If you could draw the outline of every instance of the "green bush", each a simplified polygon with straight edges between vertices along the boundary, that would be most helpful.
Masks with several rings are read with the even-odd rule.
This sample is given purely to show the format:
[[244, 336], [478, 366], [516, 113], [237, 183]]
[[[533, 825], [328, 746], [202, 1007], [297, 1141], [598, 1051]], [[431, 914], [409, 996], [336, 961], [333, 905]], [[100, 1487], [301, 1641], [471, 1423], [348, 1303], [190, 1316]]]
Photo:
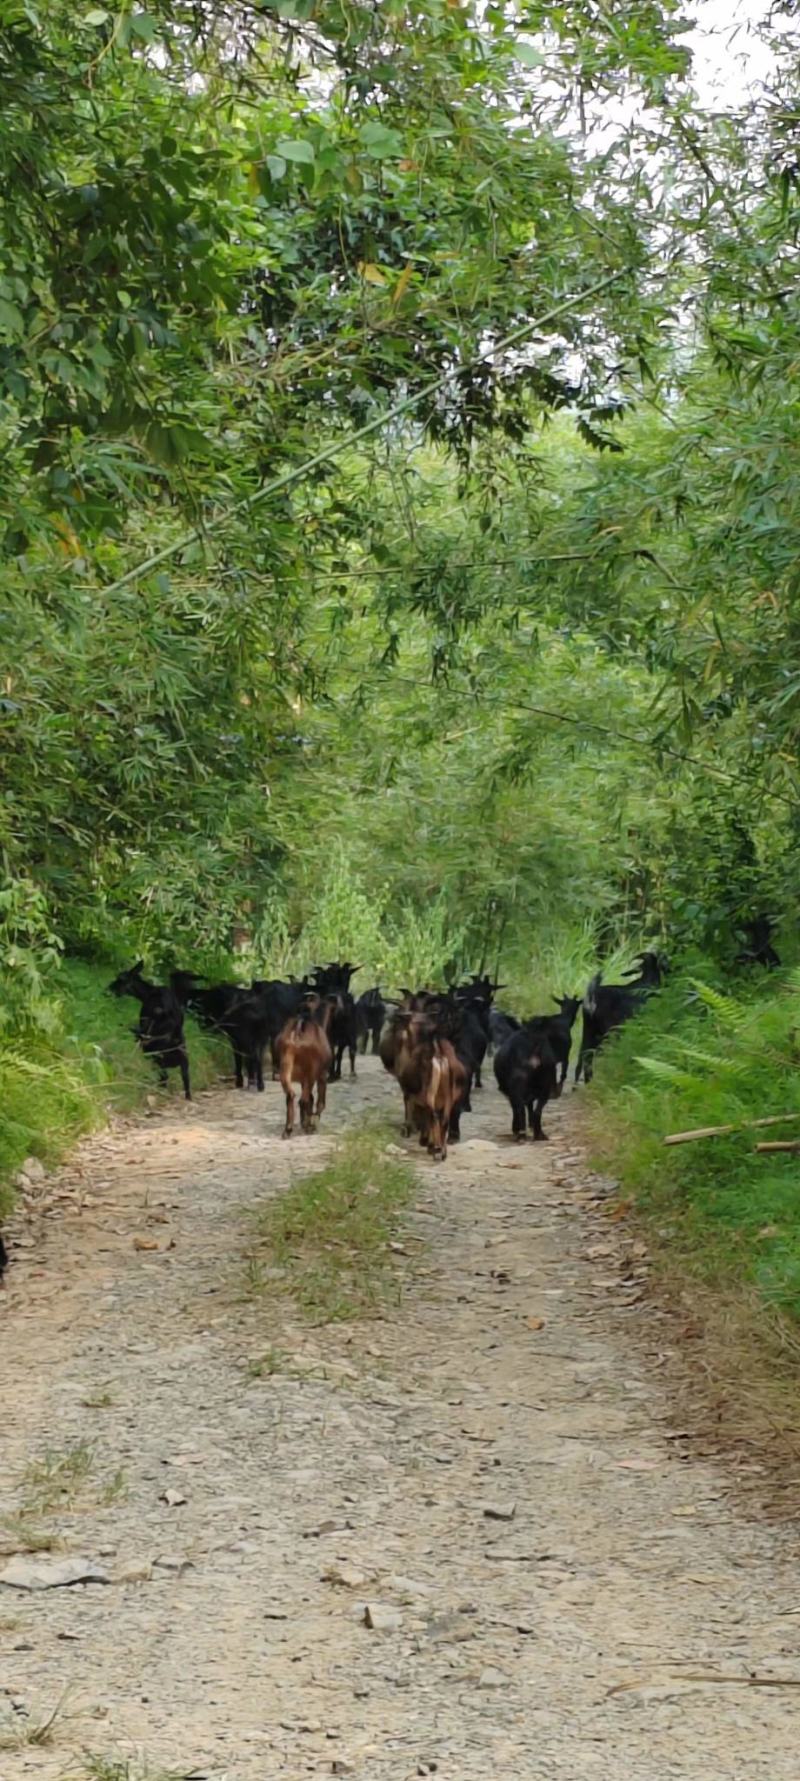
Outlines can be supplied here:
[[[800, 1200], [796, 1153], [754, 1153], [758, 1139], [800, 1138], [800, 1051], [797, 1031], [800, 971], [744, 979], [735, 992], [719, 989], [709, 963], [694, 961], [600, 1052], [588, 1104], [596, 1158], [630, 1192], [681, 1265], [711, 1283], [746, 1281], [766, 1303], [800, 1320]], [[663, 1145], [666, 1134], [717, 1125], [734, 1125], [734, 1133], [674, 1146]], [[797, 1116], [761, 1131], [753, 1121], [784, 1114]]]
[[[158, 1087], [154, 1065], [141, 1054], [132, 1033], [138, 1005], [127, 998], [116, 999], [106, 992], [113, 967], [66, 960], [50, 985], [50, 1016], [46, 1031], [13, 1035], [0, 1045], [0, 1218], [8, 1213], [14, 1197], [9, 1182], [27, 1156], [34, 1155], [50, 1165], [60, 1161], [78, 1137], [104, 1121], [110, 1112], [130, 1111]], [[213, 1082], [224, 1056], [222, 1049], [188, 1021], [187, 1034], [194, 1087], [201, 1088]], [[167, 1093], [175, 1093], [174, 1075]]]

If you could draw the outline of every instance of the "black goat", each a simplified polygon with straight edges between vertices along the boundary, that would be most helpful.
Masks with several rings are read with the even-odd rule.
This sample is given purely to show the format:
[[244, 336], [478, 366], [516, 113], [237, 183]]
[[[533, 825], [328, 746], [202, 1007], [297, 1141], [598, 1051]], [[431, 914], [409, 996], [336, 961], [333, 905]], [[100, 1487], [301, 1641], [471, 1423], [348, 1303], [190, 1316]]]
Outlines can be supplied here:
[[599, 971], [590, 981], [583, 999], [583, 1026], [580, 1050], [575, 1072], [575, 1082], [579, 1082], [582, 1071], [586, 1083], [592, 1079], [594, 1054], [608, 1034], [623, 1024], [640, 1010], [651, 993], [660, 986], [664, 972], [662, 961], [655, 953], [647, 952], [639, 958], [639, 976], [625, 985], [603, 985]]
[[526, 1029], [539, 1029], [546, 1035], [554, 1055], [558, 1069], [558, 1078], [555, 1093], [557, 1097], [561, 1095], [567, 1077], [572, 1040], [572, 1031], [581, 1003], [580, 997], [552, 997], [559, 1009], [559, 1014], [533, 1017], [523, 1023]]
[[356, 1012], [357, 1029], [361, 1044], [362, 1053], [366, 1053], [369, 1041], [371, 1037], [373, 1055], [378, 1052], [381, 1033], [387, 1017], [388, 1008], [379, 988], [375, 987], [366, 991], [358, 997], [355, 1004]]
[[771, 916], [763, 914], [742, 922], [741, 927], [747, 943], [736, 956], [735, 962], [740, 965], [759, 964], [772, 970], [781, 966], [781, 960], [771, 942], [775, 924]]
[[517, 1031], [512, 1033], [495, 1054], [493, 1067], [499, 1089], [509, 1101], [512, 1109], [512, 1133], [519, 1142], [526, 1136], [526, 1116], [534, 1141], [545, 1141], [547, 1136], [542, 1130], [542, 1113], [547, 1103], [557, 1092], [555, 1055], [546, 1033], [541, 1027], [526, 1023]]
[[171, 982], [179, 997], [207, 1030], [223, 1034], [230, 1042], [233, 1053], [236, 1086], [243, 1089], [246, 1072], [248, 1087], [254, 1084], [260, 1093], [264, 1087], [263, 1060], [267, 1045], [272, 1047], [273, 1067], [277, 1071], [276, 1043], [288, 1019], [296, 1014], [309, 988], [308, 982], [284, 982], [280, 980], [253, 980], [250, 987], [227, 982], [202, 989], [199, 979], [192, 972], [176, 971], [171, 974]]
[[332, 1012], [328, 1032], [333, 1058], [328, 1080], [332, 1082], [341, 1080], [343, 1055], [348, 1050], [351, 1078], [356, 1074], [355, 1064], [358, 1034], [356, 1004], [349, 987], [352, 977], [361, 967], [346, 961], [341, 963], [333, 962], [325, 967], [316, 967], [311, 974], [317, 991], [320, 995], [332, 999]]
[[469, 1052], [474, 1083], [477, 1088], [482, 1088], [481, 1070], [490, 1039], [490, 1022], [493, 988], [490, 981], [474, 980], [472, 985], [461, 986], [453, 992], [455, 1003], [462, 1011], [463, 1016], [460, 1035]]
[[317, 988], [322, 995], [337, 992], [349, 993], [351, 978], [361, 969], [361, 965], [355, 965], [348, 961], [338, 962], [334, 961], [323, 967], [315, 967], [311, 975]]
[[505, 984], [501, 984], [492, 980], [487, 973], [481, 975], [473, 974], [469, 981], [455, 987], [454, 993], [458, 995], [473, 995], [491, 1004], [497, 991], [509, 987]]
[[268, 980], [254, 979], [251, 987], [253, 992], [263, 998], [265, 1007], [269, 1042], [273, 1068], [273, 1081], [278, 1079], [280, 1064], [278, 1040], [287, 1022], [297, 1016], [309, 995], [317, 992], [310, 978], [304, 975], [303, 979], [291, 978], [287, 981], [278, 979]]
[[108, 987], [110, 993], [120, 996], [130, 996], [141, 1002], [139, 1024], [132, 1030], [145, 1056], [151, 1057], [158, 1068], [160, 1081], [166, 1084], [168, 1069], [179, 1068], [186, 1100], [191, 1100], [189, 1065], [183, 1026], [184, 1013], [182, 1003], [173, 988], [149, 983], [142, 975], [143, 963], [140, 959], [132, 969], [119, 973]]
[[9, 1255], [1, 1234], [0, 1234], [0, 1283], [4, 1273], [9, 1264]]
[[513, 1032], [519, 1030], [520, 1024], [519, 1020], [515, 1017], [491, 1006], [489, 1013], [489, 1056], [498, 1049]]
[[264, 1009], [259, 999], [245, 987], [234, 983], [223, 983], [203, 988], [194, 973], [177, 970], [171, 973], [171, 985], [182, 1004], [192, 1012], [205, 1030], [226, 1036], [232, 1048], [236, 1086], [243, 1089], [246, 1071], [248, 1087], [255, 1083], [259, 1090], [263, 1090], [263, 1054], [268, 1035]]

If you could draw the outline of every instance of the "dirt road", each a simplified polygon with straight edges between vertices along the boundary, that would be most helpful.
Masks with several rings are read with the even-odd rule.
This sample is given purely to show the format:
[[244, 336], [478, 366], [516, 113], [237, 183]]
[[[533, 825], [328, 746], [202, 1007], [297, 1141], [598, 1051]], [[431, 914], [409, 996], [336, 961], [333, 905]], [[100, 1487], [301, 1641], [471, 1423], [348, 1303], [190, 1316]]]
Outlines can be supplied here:
[[[244, 1292], [250, 1208], [325, 1151], [325, 1138], [282, 1144], [277, 1089], [259, 1098], [218, 1092], [87, 1144], [55, 1187], [84, 1200], [59, 1199], [1, 1295], [0, 1512], [7, 1518], [40, 1502], [35, 1524], [62, 1535], [66, 1548], [42, 1559], [84, 1556], [110, 1580], [34, 1593], [0, 1586], [0, 1735], [20, 1745], [0, 1756], [2, 1780], [88, 1774], [83, 1751], [146, 1771], [233, 1781], [338, 1773], [389, 1781], [430, 1773], [446, 1781], [619, 1781], [797, 1781], [799, 1694], [789, 1686], [750, 1686], [747, 1677], [800, 1679], [800, 1621], [795, 1554], [787, 1534], [737, 1513], [725, 1474], [688, 1459], [657, 1371], [630, 1333], [648, 1315], [634, 1282], [622, 1287], [614, 1243], [582, 1190], [567, 1098], [549, 1112], [550, 1145], [511, 1148], [505, 1105], [487, 1088], [465, 1144], [440, 1168], [421, 1162], [420, 1204], [409, 1220], [409, 1263], [399, 1305], [380, 1320], [320, 1332], [287, 1320], [285, 1308]], [[329, 1128], [350, 1122], [366, 1104], [396, 1111], [396, 1089], [369, 1059], [356, 1082], [331, 1089]], [[20, 1739], [65, 1696], [51, 1745], [23, 1744]]]

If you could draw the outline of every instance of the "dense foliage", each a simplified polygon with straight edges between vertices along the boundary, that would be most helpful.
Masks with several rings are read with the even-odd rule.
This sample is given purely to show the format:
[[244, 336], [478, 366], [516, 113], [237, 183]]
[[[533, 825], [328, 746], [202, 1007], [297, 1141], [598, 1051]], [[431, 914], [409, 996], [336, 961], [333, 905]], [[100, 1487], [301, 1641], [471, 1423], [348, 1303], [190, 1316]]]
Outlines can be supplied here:
[[[229, 964], [234, 934], [251, 936], [243, 962], [282, 967], [343, 948], [384, 980], [499, 962], [521, 1006], [537, 986], [573, 990], [597, 954], [660, 933], [730, 966], [745, 918], [771, 911], [789, 943], [796, 918], [798, 445], [797, 44], [764, 7], [774, 78], [737, 111], [701, 105], [675, 0], [626, 0], [620, 5], [312, 0], [213, 5], [182, 0], [83, 9], [11, 0], [0, 24], [0, 636], [1, 640], [0, 1021], [9, 1059], [63, 1059], [71, 1020], [61, 955]], [[32, 1137], [22, 1118], [1, 1143], [7, 1161]]]

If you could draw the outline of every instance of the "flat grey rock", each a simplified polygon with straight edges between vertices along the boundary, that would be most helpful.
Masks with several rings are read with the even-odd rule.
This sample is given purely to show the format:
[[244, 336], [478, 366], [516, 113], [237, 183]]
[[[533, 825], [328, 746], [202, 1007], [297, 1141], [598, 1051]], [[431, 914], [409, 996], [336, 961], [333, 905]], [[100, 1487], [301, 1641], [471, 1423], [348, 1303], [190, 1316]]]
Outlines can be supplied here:
[[514, 1519], [516, 1512], [516, 1504], [510, 1501], [506, 1502], [495, 1500], [483, 1504], [483, 1514], [487, 1519], [504, 1522], [509, 1522]]
[[111, 1575], [90, 1558], [29, 1558], [18, 1554], [0, 1573], [0, 1585], [21, 1590], [38, 1591], [87, 1583], [111, 1584]]
[[388, 1605], [375, 1603], [368, 1603], [365, 1607], [363, 1616], [364, 1622], [370, 1629], [379, 1632], [389, 1632], [399, 1630], [403, 1624], [403, 1616], [399, 1610]]

